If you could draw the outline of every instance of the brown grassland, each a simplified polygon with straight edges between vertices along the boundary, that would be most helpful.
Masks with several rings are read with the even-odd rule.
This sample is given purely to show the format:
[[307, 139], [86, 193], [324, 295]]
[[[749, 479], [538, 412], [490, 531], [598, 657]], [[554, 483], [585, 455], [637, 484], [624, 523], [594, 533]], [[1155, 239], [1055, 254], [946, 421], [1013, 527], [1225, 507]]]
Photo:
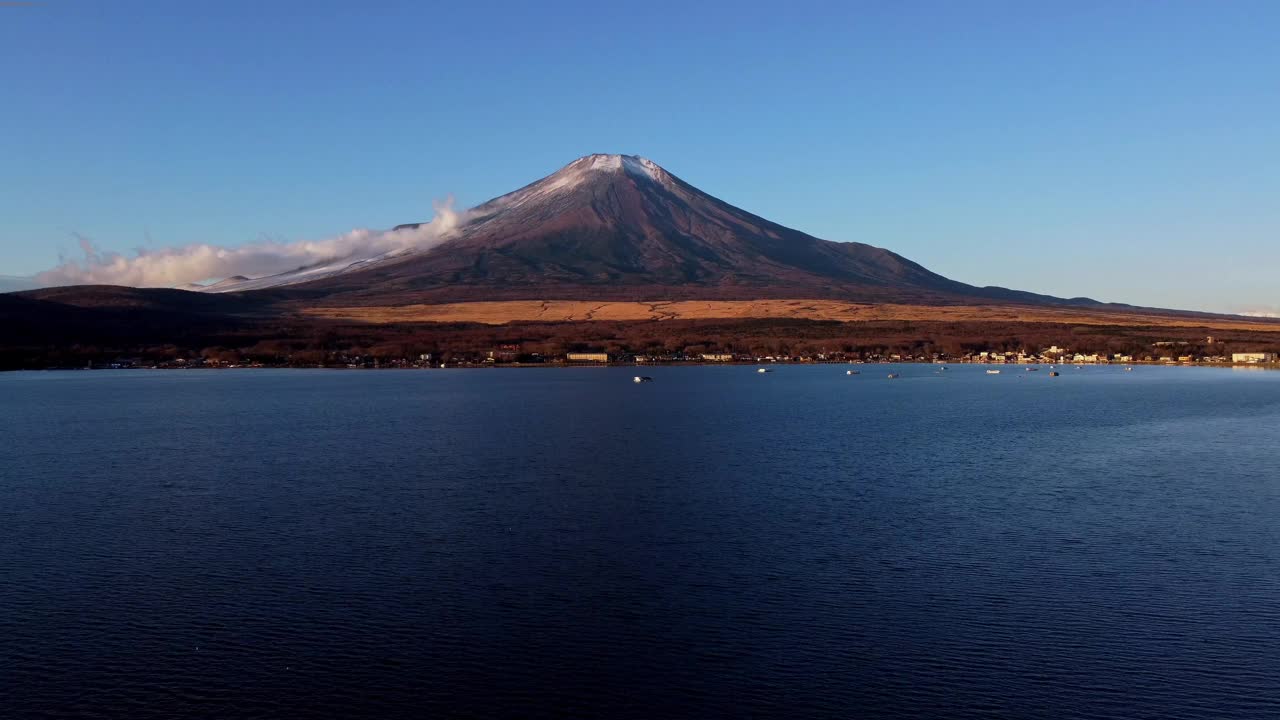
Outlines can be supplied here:
[[400, 323], [476, 323], [490, 325], [532, 322], [790, 319], [848, 322], [891, 321], [1034, 323], [1058, 323], [1074, 325], [1193, 327], [1280, 333], [1280, 322], [1258, 319], [1164, 313], [1137, 309], [1129, 310], [1001, 305], [949, 306], [856, 303], [811, 299], [782, 299], [774, 300], [700, 300], [643, 302], [551, 300], [493, 301], [423, 305], [312, 308], [301, 311], [305, 316], [377, 324]]

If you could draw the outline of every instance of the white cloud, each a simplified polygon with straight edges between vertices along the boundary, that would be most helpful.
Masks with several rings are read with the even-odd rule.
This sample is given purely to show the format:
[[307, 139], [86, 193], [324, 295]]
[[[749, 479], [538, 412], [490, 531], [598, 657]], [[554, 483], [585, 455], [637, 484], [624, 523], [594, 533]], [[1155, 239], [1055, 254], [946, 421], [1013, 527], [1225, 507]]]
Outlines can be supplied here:
[[77, 235], [83, 257], [64, 261], [56, 267], [35, 275], [34, 284], [40, 286], [87, 284], [105, 284], [141, 287], [169, 287], [190, 283], [198, 283], [238, 275], [261, 277], [322, 263], [345, 259], [355, 261], [409, 248], [422, 249], [433, 247], [446, 240], [463, 216], [455, 212], [450, 199], [434, 205], [436, 215], [431, 222], [414, 228], [386, 231], [359, 229], [331, 238], [290, 242], [259, 242], [231, 248], [207, 244], [195, 244], [157, 250], [139, 249], [132, 255], [101, 251], [87, 238]]

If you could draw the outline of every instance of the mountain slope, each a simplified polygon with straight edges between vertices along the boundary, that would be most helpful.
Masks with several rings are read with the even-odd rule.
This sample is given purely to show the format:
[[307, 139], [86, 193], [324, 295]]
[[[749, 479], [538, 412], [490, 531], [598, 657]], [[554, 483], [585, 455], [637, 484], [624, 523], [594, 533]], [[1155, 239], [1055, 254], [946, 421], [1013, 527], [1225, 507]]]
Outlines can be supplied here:
[[[891, 251], [861, 243], [825, 241], [769, 221], [710, 196], [643, 158], [619, 155], [586, 155], [546, 178], [472, 209], [444, 243], [435, 248], [352, 265], [347, 269], [293, 285], [326, 304], [357, 305], [504, 299], [671, 299], [836, 298], [872, 302], [964, 303], [973, 298], [1042, 302], [1056, 299], [994, 288], [979, 289], [944, 278]], [[236, 290], [268, 286], [261, 280], [225, 288]]]

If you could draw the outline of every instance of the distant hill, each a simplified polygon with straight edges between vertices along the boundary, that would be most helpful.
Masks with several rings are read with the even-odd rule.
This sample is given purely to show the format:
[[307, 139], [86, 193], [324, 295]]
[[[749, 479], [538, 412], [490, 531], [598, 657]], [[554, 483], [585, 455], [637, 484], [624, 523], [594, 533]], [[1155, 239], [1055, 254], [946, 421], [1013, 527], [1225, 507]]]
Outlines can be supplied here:
[[46, 288], [15, 293], [0, 297], [19, 298], [82, 308], [104, 308], [161, 310], [171, 312], [203, 314], [243, 313], [263, 309], [264, 304], [258, 299], [239, 294], [224, 294], [195, 292], [179, 289], [149, 288], [139, 288], [105, 285], [84, 285]]
[[61, 363], [68, 358], [95, 357], [98, 348], [135, 349], [148, 344], [200, 349], [262, 320], [233, 312], [245, 309], [240, 300], [175, 290], [139, 289], [108, 286], [80, 286], [0, 295], [0, 370], [15, 367], [39, 367]]

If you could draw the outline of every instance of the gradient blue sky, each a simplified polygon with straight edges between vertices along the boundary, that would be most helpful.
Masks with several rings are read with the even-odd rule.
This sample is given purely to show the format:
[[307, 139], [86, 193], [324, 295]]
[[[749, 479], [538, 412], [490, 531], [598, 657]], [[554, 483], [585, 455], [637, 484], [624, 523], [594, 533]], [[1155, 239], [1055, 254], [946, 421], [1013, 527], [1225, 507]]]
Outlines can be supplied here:
[[431, 200], [451, 194], [468, 207], [541, 177], [584, 153], [619, 152], [645, 155], [699, 187], [745, 209], [818, 236], [885, 246], [959, 281], [1142, 304], [1230, 311], [1280, 308], [1280, 2], [861, 3], [469, 3], [284, 1], [151, 2], [46, 0], [27, 7], [0, 7], [0, 275], [24, 275], [49, 268], [76, 249], [76, 233], [116, 251], [200, 242], [234, 245], [259, 239], [325, 238], [357, 226], [379, 228], [431, 217]]

